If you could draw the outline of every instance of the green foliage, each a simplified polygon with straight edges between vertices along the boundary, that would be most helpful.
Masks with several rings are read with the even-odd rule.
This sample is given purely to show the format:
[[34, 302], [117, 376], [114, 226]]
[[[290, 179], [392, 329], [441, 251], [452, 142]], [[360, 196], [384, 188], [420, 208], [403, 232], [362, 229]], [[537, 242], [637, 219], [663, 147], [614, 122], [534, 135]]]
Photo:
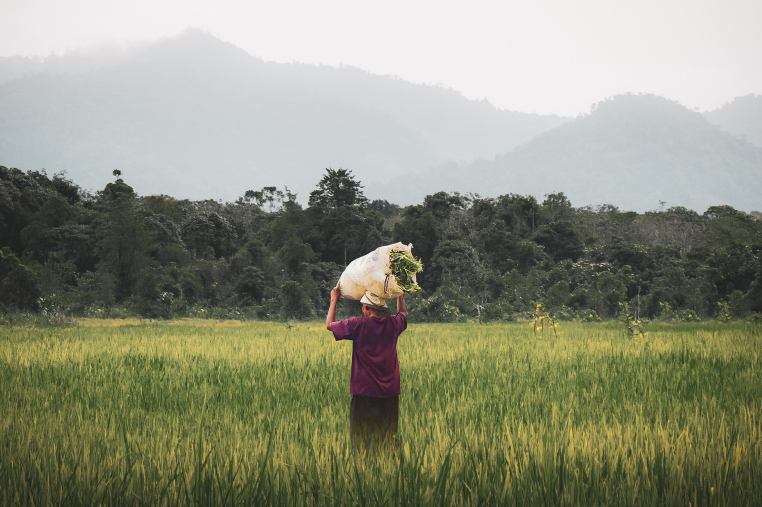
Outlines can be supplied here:
[[190, 252], [199, 258], [218, 258], [229, 255], [235, 251], [237, 233], [229, 222], [217, 212], [211, 211], [200, 211], [187, 219], [182, 226], [182, 237]]
[[537, 202], [535, 198], [531, 196], [523, 196], [515, 194], [510, 194], [499, 197], [496, 201], [496, 214], [506, 225], [509, 231], [520, 238], [527, 238], [534, 235], [539, 226], [543, 224], [543, 216], [541, 212], [541, 207]]
[[163, 195], [153, 195], [139, 198], [140, 207], [151, 213], [165, 217], [173, 223], [180, 223], [183, 219], [183, 210], [180, 202], [171, 196]]
[[430, 264], [434, 254], [435, 249], [442, 238], [441, 225], [432, 212], [422, 212], [415, 208], [408, 208], [405, 211], [403, 220], [394, 225], [393, 236], [393, 241], [408, 244], [412, 243], [414, 246], [414, 252], [426, 265]]
[[585, 309], [582, 313], [582, 319], [580, 319], [584, 322], [600, 322], [603, 320], [596, 314], [595, 310], [589, 309]]
[[130, 301], [132, 309], [135, 314], [151, 318], [170, 318], [175, 314], [182, 300], [182, 293], [181, 284], [177, 283], [169, 274], [165, 274], [161, 268], [155, 267], [147, 267], [140, 271], [136, 288]]
[[558, 282], [547, 290], [547, 303], [550, 308], [555, 309], [567, 306], [571, 296], [568, 282], [564, 280]]
[[105, 317], [116, 305], [116, 301], [114, 296], [116, 281], [112, 275], [104, 271], [95, 271], [82, 274], [77, 280], [77, 285], [68, 292], [69, 300], [67, 305], [70, 311], [85, 316], [93, 316], [95, 315]]
[[421, 290], [419, 285], [412, 280], [411, 273], [415, 274], [423, 271], [423, 265], [421, 261], [413, 256], [410, 252], [404, 251], [394, 251], [390, 253], [390, 269], [387, 275], [393, 275], [398, 286], [401, 290], [407, 294], [411, 294]]
[[354, 259], [388, 242], [383, 232], [384, 216], [368, 207], [368, 199], [364, 196], [360, 182], [355, 180], [350, 171], [342, 169], [336, 170], [326, 169], [326, 174], [318, 184], [318, 189], [312, 192], [309, 199], [309, 213], [315, 225], [322, 233], [323, 246], [321, 254], [324, 261], [346, 265]]
[[571, 223], [563, 221], [559, 221], [541, 226], [533, 238], [536, 243], [544, 248], [546, 253], [556, 262], [562, 261], [568, 259], [576, 261], [581, 257], [584, 252], [583, 243], [574, 229]]
[[[12, 307], [34, 308], [39, 296], [65, 314], [136, 315], [166, 318], [202, 314], [303, 318], [326, 311], [329, 292], [347, 264], [377, 247], [399, 241], [410, 244], [427, 269], [417, 277], [421, 295], [411, 301], [411, 315], [436, 322], [530, 320], [538, 301], [558, 320], [617, 319], [621, 304], [629, 304], [637, 319], [695, 320], [717, 317], [718, 304], [726, 302], [735, 319], [762, 313], [762, 221], [727, 205], [711, 207], [703, 215], [678, 206], [640, 214], [608, 205], [575, 209], [563, 193], [550, 193], [541, 204], [534, 197], [511, 194], [491, 198], [442, 192], [427, 195], [422, 204], [402, 208], [385, 200], [366, 201], [361, 185], [348, 170], [326, 170], [305, 210], [288, 189], [265, 187], [259, 191], [247, 190], [235, 203], [178, 200], [168, 196], [138, 196], [117, 170], [114, 181], [91, 196], [62, 176], [0, 167], [0, 243], [26, 268], [7, 281]], [[357, 314], [357, 309], [345, 304], [339, 308], [341, 315]], [[295, 282], [301, 291], [292, 291], [284, 296], [285, 282]], [[301, 315], [296, 307], [310, 308]]]
[[6, 247], [0, 250], [0, 304], [8, 308], [23, 310], [29, 310], [38, 308], [38, 300], [41, 294], [36, 275], [31, 271]]
[[9, 247], [12, 251], [20, 254], [23, 250], [23, 244], [21, 238], [21, 231], [31, 223], [34, 215], [40, 208], [55, 192], [49, 180], [45, 174], [34, 171], [24, 173], [18, 169], [0, 166], [0, 248]]
[[462, 196], [458, 193], [449, 194], [446, 192], [439, 192], [424, 197], [423, 209], [427, 212], [431, 212], [439, 221], [449, 219], [453, 211], [460, 210], [467, 208], [470, 200]]
[[69, 221], [74, 219], [76, 215], [76, 211], [63, 196], [56, 194], [51, 196], [34, 216], [32, 220], [42, 223], [49, 228], [60, 227]]
[[382, 215], [386, 219], [390, 219], [398, 217], [401, 215], [401, 207], [386, 200], [373, 200], [368, 206], [369, 209]]
[[128, 199], [119, 199], [112, 202], [106, 213], [103, 222], [96, 230], [98, 237], [98, 249], [100, 257], [98, 268], [104, 270], [116, 279], [116, 299], [123, 299], [130, 295], [135, 288], [140, 271], [146, 264], [148, 260], [148, 252], [152, 245], [155, 235], [146, 229], [142, 215], [134, 207], [134, 203]]
[[282, 314], [285, 319], [290, 319], [303, 320], [312, 317], [314, 314], [310, 300], [306, 292], [301, 284], [292, 280], [284, 282], [281, 288], [281, 294]]
[[299, 272], [303, 265], [307, 265], [314, 257], [314, 253], [311, 246], [299, 240], [297, 236], [292, 236], [283, 246], [278, 252], [279, 257], [292, 273]]
[[548, 220], [550, 223], [567, 220], [571, 219], [574, 215], [574, 210], [567, 196], [562, 192], [558, 192], [545, 195], [546, 199], [542, 202], [543, 209], [548, 216]]
[[362, 192], [363, 185], [360, 182], [355, 180], [351, 170], [341, 169], [335, 170], [327, 168], [326, 173], [318, 184], [318, 188], [310, 193], [309, 202], [310, 207], [330, 209], [343, 209], [358, 206], [365, 206], [369, 202]]
[[295, 239], [319, 246], [322, 239], [320, 233], [316, 231], [312, 220], [308, 214], [295, 202], [288, 201], [281, 212], [277, 213], [269, 229], [271, 241], [269, 245], [271, 249], [278, 251], [288, 240]]
[[406, 298], [406, 302], [408, 307], [408, 318], [410, 321], [447, 323], [448, 322], [459, 322], [463, 316], [459, 308], [450, 303], [446, 296], [439, 292], [427, 298], [423, 297], [419, 291]]
[[261, 270], [255, 266], [246, 266], [243, 270], [236, 283], [236, 291], [244, 304], [255, 304], [261, 300], [264, 294], [265, 286], [265, 281], [264, 276]]
[[48, 252], [50, 249], [47, 242], [50, 229], [43, 222], [35, 221], [24, 228], [21, 232], [21, 239], [26, 251], [38, 253], [38, 257], [44, 258], [44, 254]]

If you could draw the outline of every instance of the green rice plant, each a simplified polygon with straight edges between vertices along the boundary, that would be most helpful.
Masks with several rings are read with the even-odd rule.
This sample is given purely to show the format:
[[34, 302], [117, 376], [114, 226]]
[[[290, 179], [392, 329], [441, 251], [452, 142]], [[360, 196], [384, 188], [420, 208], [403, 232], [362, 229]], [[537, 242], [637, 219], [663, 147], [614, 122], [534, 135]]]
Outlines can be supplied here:
[[566, 323], [556, 340], [542, 340], [525, 324], [410, 324], [398, 343], [403, 390], [400, 401], [399, 451], [358, 454], [350, 447], [348, 417], [351, 344], [334, 341], [320, 323], [276, 323], [200, 320], [166, 322], [81, 320], [76, 328], [18, 325], [0, 330], [0, 505], [385, 505], [531, 505], [759, 505], [762, 501], [762, 377], [762, 323], [651, 323], [639, 341], [623, 337], [619, 323]]

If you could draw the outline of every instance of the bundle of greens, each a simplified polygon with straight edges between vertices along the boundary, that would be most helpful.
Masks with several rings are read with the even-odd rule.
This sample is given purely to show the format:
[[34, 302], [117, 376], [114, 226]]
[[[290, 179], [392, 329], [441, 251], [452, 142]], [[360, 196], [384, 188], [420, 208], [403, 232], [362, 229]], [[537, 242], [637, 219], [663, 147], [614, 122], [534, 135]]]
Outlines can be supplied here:
[[412, 280], [411, 274], [417, 273], [423, 271], [423, 265], [420, 259], [416, 259], [409, 251], [392, 251], [390, 254], [390, 270], [385, 274], [393, 275], [399, 288], [406, 294], [411, 294], [417, 291], [421, 290], [419, 285]]

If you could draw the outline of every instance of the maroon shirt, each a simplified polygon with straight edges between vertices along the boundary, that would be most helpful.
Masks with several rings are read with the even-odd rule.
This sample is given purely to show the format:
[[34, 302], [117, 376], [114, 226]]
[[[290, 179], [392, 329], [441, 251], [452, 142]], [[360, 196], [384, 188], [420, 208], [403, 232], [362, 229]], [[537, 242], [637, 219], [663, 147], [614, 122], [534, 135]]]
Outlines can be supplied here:
[[400, 380], [399, 365], [396, 347], [398, 336], [406, 329], [407, 321], [405, 314], [399, 313], [386, 317], [355, 317], [331, 324], [331, 328], [336, 340], [353, 340], [350, 393], [358, 396], [382, 398], [400, 395]]

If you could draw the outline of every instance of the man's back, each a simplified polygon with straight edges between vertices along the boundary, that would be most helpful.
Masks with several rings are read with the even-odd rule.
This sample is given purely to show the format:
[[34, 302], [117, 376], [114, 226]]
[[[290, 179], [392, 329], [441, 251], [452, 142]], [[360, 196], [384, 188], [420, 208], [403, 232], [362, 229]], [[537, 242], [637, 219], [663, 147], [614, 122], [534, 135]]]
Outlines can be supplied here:
[[399, 335], [406, 329], [407, 321], [404, 312], [385, 317], [357, 317], [332, 323], [331, 328], [336, 340], [353, 340], [353, 347], [350, 392], [353, 395], [378, 398], [400, 395], [400, 384], [399, 365], [396, 346]]

